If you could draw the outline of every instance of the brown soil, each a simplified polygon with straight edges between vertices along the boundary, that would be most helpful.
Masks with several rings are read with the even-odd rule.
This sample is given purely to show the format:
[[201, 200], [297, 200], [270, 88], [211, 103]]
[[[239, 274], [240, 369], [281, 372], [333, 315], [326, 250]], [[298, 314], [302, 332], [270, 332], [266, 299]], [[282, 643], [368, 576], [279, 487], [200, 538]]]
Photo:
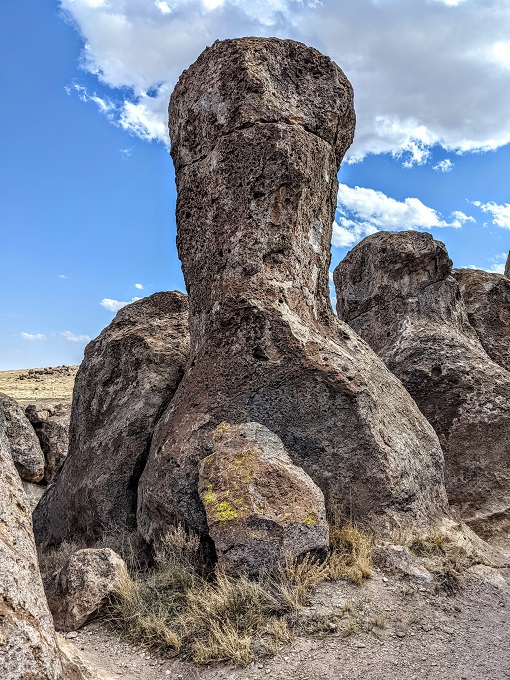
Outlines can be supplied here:
[[23, 406], [33, 403], [71, 403], [74, 383], [78, 366], [62, 366], [56, 367], [4, 371], [0, 371], [0, 391], [10, 396]]
[[[337, 680], [342, 679], [389, 680], [502, 680], [510, 678], [510, 588], [498, 570], [477, 566], [478, 573], [468, 572], [464, 578], [461, 591], [452, 597], [437, 591], [434, 585], [419, 585], [376, 570], [372, 578], [359, 587], [343, 582], [323, 584], [312, 597], [309, 607], [299, 615], [296, 640], [274, 657], [262, 659], [244, 668], [222, 664], [202, 668], [176, 659], [166, 659], [124, 642], [104, 623], [93, 623], [81, 630], [72, 641], [85, 662], [99, 668], [104, 677], [128, 680], [263, 680]], [[358, 629], [346, 637], [345, 630], [351, 623]], [[352, 610], [345, 613], [345, 604], [351, 602]]]

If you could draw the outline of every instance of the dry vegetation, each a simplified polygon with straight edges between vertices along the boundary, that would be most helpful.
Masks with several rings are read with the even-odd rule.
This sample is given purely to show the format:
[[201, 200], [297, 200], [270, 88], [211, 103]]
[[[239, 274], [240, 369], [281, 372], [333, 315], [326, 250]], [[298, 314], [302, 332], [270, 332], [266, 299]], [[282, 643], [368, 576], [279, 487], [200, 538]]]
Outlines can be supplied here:
[[4, 371], [0, 371], [0, 391], [15, 399], [20, 405], [25, 406], [32, 403], [71, 403], [74, 384], [78, 366], [61, 366], [57, 367]]
[[[323, 581], [346, 578], [357, 583], [370, 576], [372, 543], [371, 537], [352, 523], [331, 528], [331, 552], [325, 561], [308, 555], [301, 559], [288, 559], [276, 573], [263, 575], [254, 580], [244, 575], [232, 577], [218, 570], [207, 570], [197, 537], [186, 534], [182, 527], [175, 528], [168, 534], [156, 553], [154, 567], [149, 570], [130, 569], [130, 575], [117, 585], [117, 590], [109, 609], [109, 618], [112, 624], [131, 640], [150, 648], [157, 648], [164, 653], [181, 655], [198, 663], [228, 660], [244, 665], [255, 658], [274, 654], [295, 636], [299, 609], [305, 605], [311, 590]], [[359, 625], [354, 615], [348, 615], [346, 625], [346, 634]]]

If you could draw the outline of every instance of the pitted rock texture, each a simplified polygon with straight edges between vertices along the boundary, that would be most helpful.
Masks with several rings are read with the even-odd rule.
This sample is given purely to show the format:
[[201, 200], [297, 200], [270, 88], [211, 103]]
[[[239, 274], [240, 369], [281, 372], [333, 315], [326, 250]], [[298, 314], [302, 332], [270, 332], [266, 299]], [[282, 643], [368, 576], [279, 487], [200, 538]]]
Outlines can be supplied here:
[[134, 528], [138, 480], [145, 464], [155, 424], [170, 401], [182, 376], [189, 349], [187, 296], [177, 291], [155, 294], [124, 307], [96, 339], [87, 345], [83, 362], [78, 372], [74, 388], [68, 456], [58, 475], [49, 486], [34, 513], [34, 528], [37, 542], [51, 546], [69, 538], [90, 547], [108, 527]]
[[71, 413], [71, 405], [67, 404], [55, 404], [57, 405], [44, 407], [39, 405], [30, 405], [26, 407], [25, 412], [35, 431], [40, 443], [45, 459], [45, 467], [44, 478], [47, 483], [51, 481], [62, 465], [67, 455], [69, 442], [69, 432]]
[[472, 527], [484, 535], [507, 528], [510, 524], [510, 374], [489, 358], [469, 321], [456, 279], [451, 274], [451, 261], [444, 245], [426, 234], [409, 231], [400, 233], [382, 232], [367, 237], [347, 255], [334, 271], [338, 315], [366, 340], [407, 388], [438, 434], [445, 454], [445, 480], [449, 499]]
[[190, 300], [191, 355], [184, 377], [171, 404], [156, 427], [147, 464], [139, 485], [138, 529], [147, 541], [157, 540], [169, 523], [182, 522], [205, 536], [208, 530], [205, 510], [198, 493], [199, 462], [208, 455], [207, 437], [223, 420], [233, 425], [255, 421], [279, 436], [293, 463], [303, 469], [324, 493], [327, 506], [375, 526], [425, 521], [446, 511], [442, 453], [435, 434], [404, 389], [363, 341], [333, 316], [328, 297], [328, 271], [339, 162], [352, 139], [354, 128], [353, 92], [347, 78], [330, 59], [302, 44], [274, 39], [248, 38], [214, 43], [181, 77], [170, 101], [170, 127], [178, 193], [177, 205], [178, 247]]
[[35, 680], [56, 680], [64, 677], [52, 620], [47, 604], [38, 567], [36, 549], [32, 532], [31, 518], [20, 478], [14, 466], [6, 433], [7, 426], [3, 411], [0, 409], [0, 677], [4, 680], [17, 680], [24, 678]]
[[23, 480], [31, 482], [38, 482], [42, 480], [44, 475], [44, 455], [37, 437], [21, 406], [12, 398], [0, 392], [0, 410], [4, 414], [7, 425], [7, 434], [12, 458], [20, 476]]
[[104, 548], [100, 549], [82, 549], [72, 554], [68, 561], [60, 570], [52, 583], [48, 584], [47, 589], [48, 602], [54, 619], [56, 629], [60, 631], [69, 631], [78, 629], [100, 613], [118, 582], [127, 577], [127, 568], [124, 560], [111, 549]]
[[213, 452], [201, 461], [199, 475], [199, 493], [206, 511], [209, 534], [214, 542], [219, 566], [226, 571], [234, 574], [244, 571], [252, 574], [274, 569], [288, 557], [293, 558], [310, 551], [318, 551], [326, 554], [329, 547], [329, 532], [323, 494], [303, 470], [293, 465], [280, 439], [259, 423], [251, 422], [233, 426], [223, 422], [210, 434], [209, 442]]
[[461, 269], [452, 271], [458, 283], [463, 302], [467, 311], [469, 321], [475, 330], [481, 343], [490, 358], [508, 371], [510, 371], [510, 279], [504, 276], [479, 270]]

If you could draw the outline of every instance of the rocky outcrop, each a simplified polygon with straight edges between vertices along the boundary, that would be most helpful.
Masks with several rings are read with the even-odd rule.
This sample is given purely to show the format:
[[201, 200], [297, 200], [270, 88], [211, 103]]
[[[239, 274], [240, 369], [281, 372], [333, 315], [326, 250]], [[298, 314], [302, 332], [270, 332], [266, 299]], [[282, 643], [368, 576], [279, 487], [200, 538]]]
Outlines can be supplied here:
[[445, 454], [445, 480], [449, 498], [467, 522], [483, 534], [510, 526], [510, 374], [489, 358], [469, 321], [445, 246], [427, 234], [412, 232], [395, 233], [381, 232], [366, 238], [349, 253], [334, 271], [338, 315], [366, 340], [407, 388], [438, 434]]
[[201, 461], [199, 476], [199, 493], [206, 512], [209, 534], [214, 542], [219, 566], [227, 572], [236, 574], [242, 571], [254, 574], [275, 568], [288, 557], [293, 558], [310, 551], [327, 552], [329, 547], [329, 527], [327, 522], [323, 494], [303, 470], [293, 465], [280, 439], [274, 434], [258, 423], [252, 422], [233, 426], [222, 422], [211, 434], [209, 440], [212, 453]]
[[187, 327], [187, 297], [177, 291], [155, 294], [122, 308], [108, 327], [104, 329], [98, 338], [87, 345], [83, 362], [77, 375], [74, 390], [68, 455], [59, 474], [50, 485], [34, 513], [34, 528], [37, 541], [46, 545], [57, 544], [69, 538], [86, 546], [93, 545], [107, 527], [134, 528], [138, 480], [145, 464], [155, 423], [170, 401], [182, 376], [189, 349], [189, 337]]
[[56, 680], [64, 677], [52, 620], [48, 608], [38, 567], [29, 509], [26, 503], [21, 481], [13, 463], [6, 433], [7, 426], [2, 410], [0, 410], [0, 678], [7, 680], [17, 680], [24, 678], [35, 680]]
[[7, 429], [7, 436], [12, 458], [20, 476], [23, 480], [31, 482], [38, 482], [44, 477], [44, 456], [35, 433], [22, 408], [14, 399], [0, 392], [0, 409], [5, 417]]
[[504, 276], [479, 270], [461, 269], [452, 271], [458, 283], [463, 302], [467, 311], [469, 322], [475, 330], [482, 345], [490, 358], [508, 371], [510, 371], [510, 279]]
[[26, 407], [25, 412], [36, 433], [45, 457], [45, 469], [44, 478], [49, 483], [62, 465], [67, 455], [69, 442], [69, 432], [71, 413], [71, 404], [57, 404], [52, 406], [30, 405]]
[[510, 278], [510, 252], [509, 252], [506, 263], [504, 271], [504, 275], [508, 278]]
[[110, 595], [119, 581], [127, 576], [127, 569], [124, 560], [109, 548], [100, 549], [82, 549], [72, 554], [68, 561], [60, 570], [56, 576], [47, 587], [47, 597], [57, 630], [64, 631], [76, 630], [96, 616], [104, 607]]
[[445, 511], [446, 501], [442, 477], [443, 457], [435, 434], [404, 389], [363, 341], [333, 315], [328, 298], [328, 270], [339, 164], [354, 135], [353, 91], [344, 74], [332, 61], [315, 50], [295, 42], [274, 39], [248, 38], [214, 43], [181, 77], [170, 101], [170, 127], [178, 193], [177, 205], [178, 247], [190, 300], [191, 357], [176, 395], [155, 429], [149, 458], [139, 485], [138, 528], [146, 540], [155, 541], [170, 523], [182, 522], [204, 536], [208, 533], [207, 515], [198, 491], [200, 461], [209, 455], [208, 436], [223, 420], [235, 426], [255, 421], [280, 438], [293, 464], [300, 467], [324, 493], [327, 507], [380, 528], [407, 522], [426, 522]]

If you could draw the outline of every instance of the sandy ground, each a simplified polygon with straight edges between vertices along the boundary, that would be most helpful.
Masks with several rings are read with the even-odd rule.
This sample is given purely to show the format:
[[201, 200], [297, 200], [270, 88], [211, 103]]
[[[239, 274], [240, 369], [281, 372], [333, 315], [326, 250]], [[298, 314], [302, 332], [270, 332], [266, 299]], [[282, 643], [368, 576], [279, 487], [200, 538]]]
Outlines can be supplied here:
[[0, 371], [0, 391], [14, 398], [23, 406], [33, 403], [71, 403], [73, 387], [78, 366], [63, 366], [57, 367], [4, 371]]
[[[176, 659], [165, 659], [123, 641], [103, 623], [96, 622], [80, 630], [70, 641], [85, 661], [100, 669], [96, 677], [130, 680], [260, 680], [269, 678], [276, 680], [500, 680], [510, 679], [510, 587], [499, 571], [485, 567], [476, 567], [477, 573], [467, 572], [460, 592], [453, 596], [437, 592], [433, 585], [420, 585], [378, 570], [360, 588], [345, 582], [323, 584], [311, 598], [310, 606], [304, 609], [297, 625], [298, 634], [294, 642], [272, 658], [262, 659], [244, 668], [222, 664], [202, 668]], [[359, 629], [347, 637], [343, 633], [346, 623], [353, 618], [358, 622]], [[375, 617], [385, 624], [363, 632], [363, 627]], [[346, 601], [352, 603], [352, 613], [343, 612]]]

